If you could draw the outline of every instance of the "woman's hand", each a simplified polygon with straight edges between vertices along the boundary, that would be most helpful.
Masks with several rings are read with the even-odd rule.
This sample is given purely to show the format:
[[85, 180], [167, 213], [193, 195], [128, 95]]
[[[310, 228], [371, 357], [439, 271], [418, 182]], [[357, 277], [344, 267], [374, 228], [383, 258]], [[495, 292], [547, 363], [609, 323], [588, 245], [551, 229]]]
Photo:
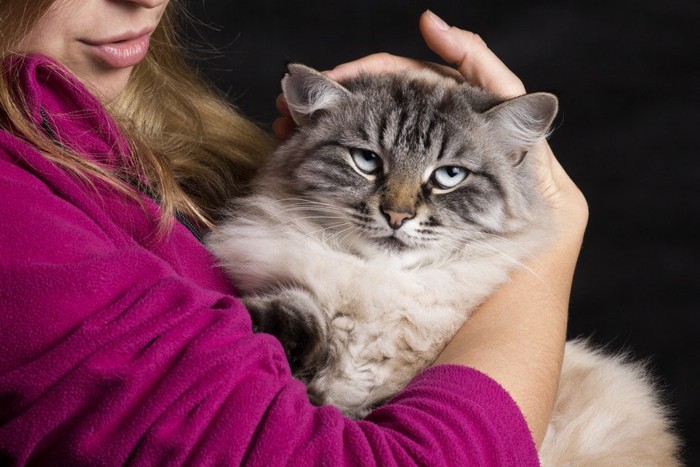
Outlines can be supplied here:
[[362, 71], [371, 73], [394, 72], [410, 69], [430, 67], [446, 74], [464, 79], [504, 98], [516, 97], [525, 93], [525, 89], [522, 83], [489, 49], [477, 34], [446, 25], [443, 20], [428, 10], [420, 17], [419, 28], [428, 46], [446, 62], [457, 68], [381, 53], [368, 56], [355, 61], [341, 64], [326, 74], [340, 82]]

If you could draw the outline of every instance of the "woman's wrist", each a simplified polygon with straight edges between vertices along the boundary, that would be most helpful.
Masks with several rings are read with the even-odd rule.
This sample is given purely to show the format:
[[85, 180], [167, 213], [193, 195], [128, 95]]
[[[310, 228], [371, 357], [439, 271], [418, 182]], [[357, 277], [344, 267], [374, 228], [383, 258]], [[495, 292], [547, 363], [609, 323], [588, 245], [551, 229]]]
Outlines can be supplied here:
[[583, 194], [560, 165], [547, 142], [542, 142], [533, 152], [532, 157], [537, 158], [535, 162], [539, 184], [539, 189], [546, 203], [550, 209], [550, 215], [551, 231], [553, 235], [553, 242], [571, 242], [574, 247], [578, 244], [579, 248], [586, 228], [589, 214], [587, 202]]

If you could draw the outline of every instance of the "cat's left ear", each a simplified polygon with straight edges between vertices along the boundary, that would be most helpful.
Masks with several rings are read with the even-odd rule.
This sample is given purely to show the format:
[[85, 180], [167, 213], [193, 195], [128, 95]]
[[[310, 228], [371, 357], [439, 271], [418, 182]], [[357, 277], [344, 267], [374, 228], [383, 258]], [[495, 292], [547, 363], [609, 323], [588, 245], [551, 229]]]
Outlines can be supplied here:
[[528, 94], [508, 100], [488, 110], [484, 114], [490, 128], [496, 135], [496, 139], [505, 151], [522, 154], [538, 141], [546, 137], [549, 129], [558, 111], [558, 98], [552, 94], [540, 92]]
[[288, 64], [288, 72], [282, 80], [281, 84], [284, 96], [293, 119], [299, 125], [303, 125], [314, 112], [330, 109], [335, 106], [350, 94], [348, 90], [330, 78], [311, 68], [300, 64]]

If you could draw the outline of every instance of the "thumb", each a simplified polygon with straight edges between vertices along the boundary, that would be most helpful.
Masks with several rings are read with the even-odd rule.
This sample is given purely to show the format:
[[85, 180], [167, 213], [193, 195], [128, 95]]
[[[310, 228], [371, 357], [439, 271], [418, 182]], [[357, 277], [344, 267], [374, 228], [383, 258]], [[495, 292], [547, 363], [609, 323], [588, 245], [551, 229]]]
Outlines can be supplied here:
[[488, 47], [485, 43], [477, 34], [447, 25], [443, 20], [428, 9], [420, 16], [419, 27], [422, 35], [428, 46], [445, 61], [456, 66], [461, 75], [468, 81], [504, 98], [519, 96], [525, 93], [525, 89], [522, 83]]

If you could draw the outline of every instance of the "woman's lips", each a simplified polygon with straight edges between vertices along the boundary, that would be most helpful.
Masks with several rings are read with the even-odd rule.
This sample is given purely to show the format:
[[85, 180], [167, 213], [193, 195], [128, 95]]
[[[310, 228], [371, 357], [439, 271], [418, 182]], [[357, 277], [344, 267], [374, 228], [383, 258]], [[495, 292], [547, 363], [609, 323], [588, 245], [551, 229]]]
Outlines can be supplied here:
[[95, 43], [85, 43], [92, 48], [101, 60], [111, 67], [116, 68], [124, 68], [131, 67], [142, 61], [148, 52], [150, 41], [150, 33], [146, 33], [134, 38], [130, 39], [111, 42]]

